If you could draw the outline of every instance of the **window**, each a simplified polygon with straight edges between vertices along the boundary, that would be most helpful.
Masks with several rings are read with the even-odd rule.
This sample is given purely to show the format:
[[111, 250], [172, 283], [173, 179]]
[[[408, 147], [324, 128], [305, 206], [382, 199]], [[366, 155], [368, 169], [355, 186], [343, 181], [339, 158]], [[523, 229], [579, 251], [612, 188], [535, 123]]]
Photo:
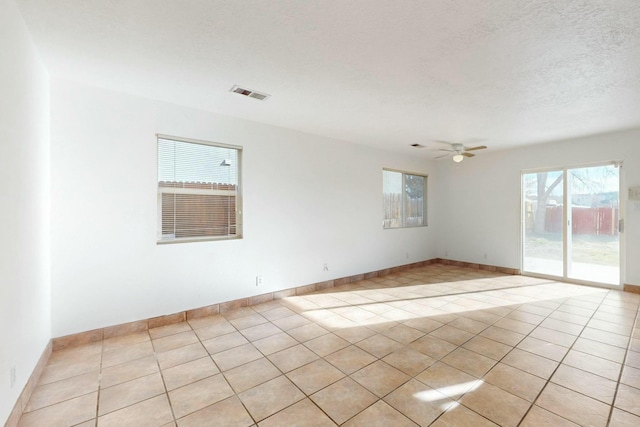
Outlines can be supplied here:
[[240, 183], [241, 169], [241, 147], [198, 141], [158, 135], [158, 243], [189, 241], [242, 238], [242, 218]]
[[413, 174], [385, 169], [383, 172], [383, 207], [384, 211], [383, 224], [383, 228], [393, 228], [423, 226], [427, 226], [427, 176]]

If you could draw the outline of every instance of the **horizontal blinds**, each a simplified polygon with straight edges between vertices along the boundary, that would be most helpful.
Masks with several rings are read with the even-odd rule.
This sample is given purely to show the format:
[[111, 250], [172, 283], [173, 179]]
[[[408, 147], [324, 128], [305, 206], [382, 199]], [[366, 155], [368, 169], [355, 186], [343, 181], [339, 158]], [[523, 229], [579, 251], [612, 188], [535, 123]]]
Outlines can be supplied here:
[[187, 238], [234, 236], [238, 234], [237, 211], [239, 188], [239, 150], [232, 148], [158, 138], [158, 184], [161, 236], [161, 240], [171, 240]]

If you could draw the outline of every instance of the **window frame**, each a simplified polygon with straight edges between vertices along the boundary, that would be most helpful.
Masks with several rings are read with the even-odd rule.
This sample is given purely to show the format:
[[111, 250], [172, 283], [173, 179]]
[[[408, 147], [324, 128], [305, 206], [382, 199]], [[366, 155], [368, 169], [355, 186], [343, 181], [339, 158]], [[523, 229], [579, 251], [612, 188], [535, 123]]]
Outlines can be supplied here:
[[[405, 228], [428, 227], [428, 174], [412, 172], [404, 170], [400, 170], [391, 168], [383, 168], [383, 213], [382, 226], [383, 230], [401, 229]], [[385, 223], [384, 212], [385, 208], [384, 195], [384, 173], [387, 172], [400, 173], [401, 175], [402, 184], [401, 221], [401, 225], [393, 227], [385, 227]], [[407, 225], [407, 219], [405, 213], [405, 206], [407, 194], [406, 189], [406, 175], [418, 176], [423, 178], [423, 219], [422, 224], [413, 224]]]
[[[230, 144], [208, 141], [162, 134], [156, 134], [156, 182], [157, 204], [157, 216], [156, 243], [160, 245], [169, 244], [213, 241], [236, 240], [243, 238], [243, 218], [242, 177], [242, 161], [243, 147]], [[159, 140], [165, 140], [192, 144], [196, 144], [226, 149], [234, 149], [237, 153], [237, 178], [236, 191], [228, 190], [164, 187], [164, 188], [158, 186], [159, 180]], [[196, 236], [176, 238], [171, 239], [163, 238], [162, 229], [162, 194], [190, 194], [213, 195], [228, 195], [235, 194], [235, 217], [236, 221], [235, 225], [236, 231], [235, 235], [213, 236]]]

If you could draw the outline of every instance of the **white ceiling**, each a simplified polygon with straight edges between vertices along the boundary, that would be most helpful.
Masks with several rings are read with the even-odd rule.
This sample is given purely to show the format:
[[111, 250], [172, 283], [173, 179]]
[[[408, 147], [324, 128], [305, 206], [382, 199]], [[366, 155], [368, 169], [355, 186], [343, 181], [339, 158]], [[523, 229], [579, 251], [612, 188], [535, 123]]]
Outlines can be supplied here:
[[[410, 143], [430, 145], [433, 140], [476, 141], [495, 149], [636, 127], [640, 127], [640, 0], [180, 0], [16, 0], [43, 58], [52, 76], [348, 141], [411, 153]], [[265, 103], [228, 92], [234, 83], [273, 95]], [[420, 155], [435, 154], [429, 150], [419, 150]]]

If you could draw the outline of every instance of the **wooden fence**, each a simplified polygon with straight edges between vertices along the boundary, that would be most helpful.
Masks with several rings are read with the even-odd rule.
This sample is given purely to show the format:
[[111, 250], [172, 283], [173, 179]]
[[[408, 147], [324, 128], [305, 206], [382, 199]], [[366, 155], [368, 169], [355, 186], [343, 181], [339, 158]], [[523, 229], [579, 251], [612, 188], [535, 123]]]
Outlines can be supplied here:
[[[393, 228], [402, 226], [402, 194], [387, 194], [389, 193], [383, 195], [384, 218], [383, 225], [384, 228]], [[409, 226], [422, 225], [424, 222], [424, 202], [423, 198], [416, 198], [414, 199], [407, 199], [404, 204], [405, 226]]]
[[[608, 207], [580, 207], [574, 206], [571, 213], [572, 233], [576, 235], [607, 235], [614, 236], [618, 234], [618, 228], [619, 212], [618, 208]], [[563, 206], [548, 206], [546, 210], [544, 231], [548, 233], [561, 233], [563, 228]], [[528, 230], [533, 230], [533, 211], [529, 211], [527, 217], [526, 225]]]

